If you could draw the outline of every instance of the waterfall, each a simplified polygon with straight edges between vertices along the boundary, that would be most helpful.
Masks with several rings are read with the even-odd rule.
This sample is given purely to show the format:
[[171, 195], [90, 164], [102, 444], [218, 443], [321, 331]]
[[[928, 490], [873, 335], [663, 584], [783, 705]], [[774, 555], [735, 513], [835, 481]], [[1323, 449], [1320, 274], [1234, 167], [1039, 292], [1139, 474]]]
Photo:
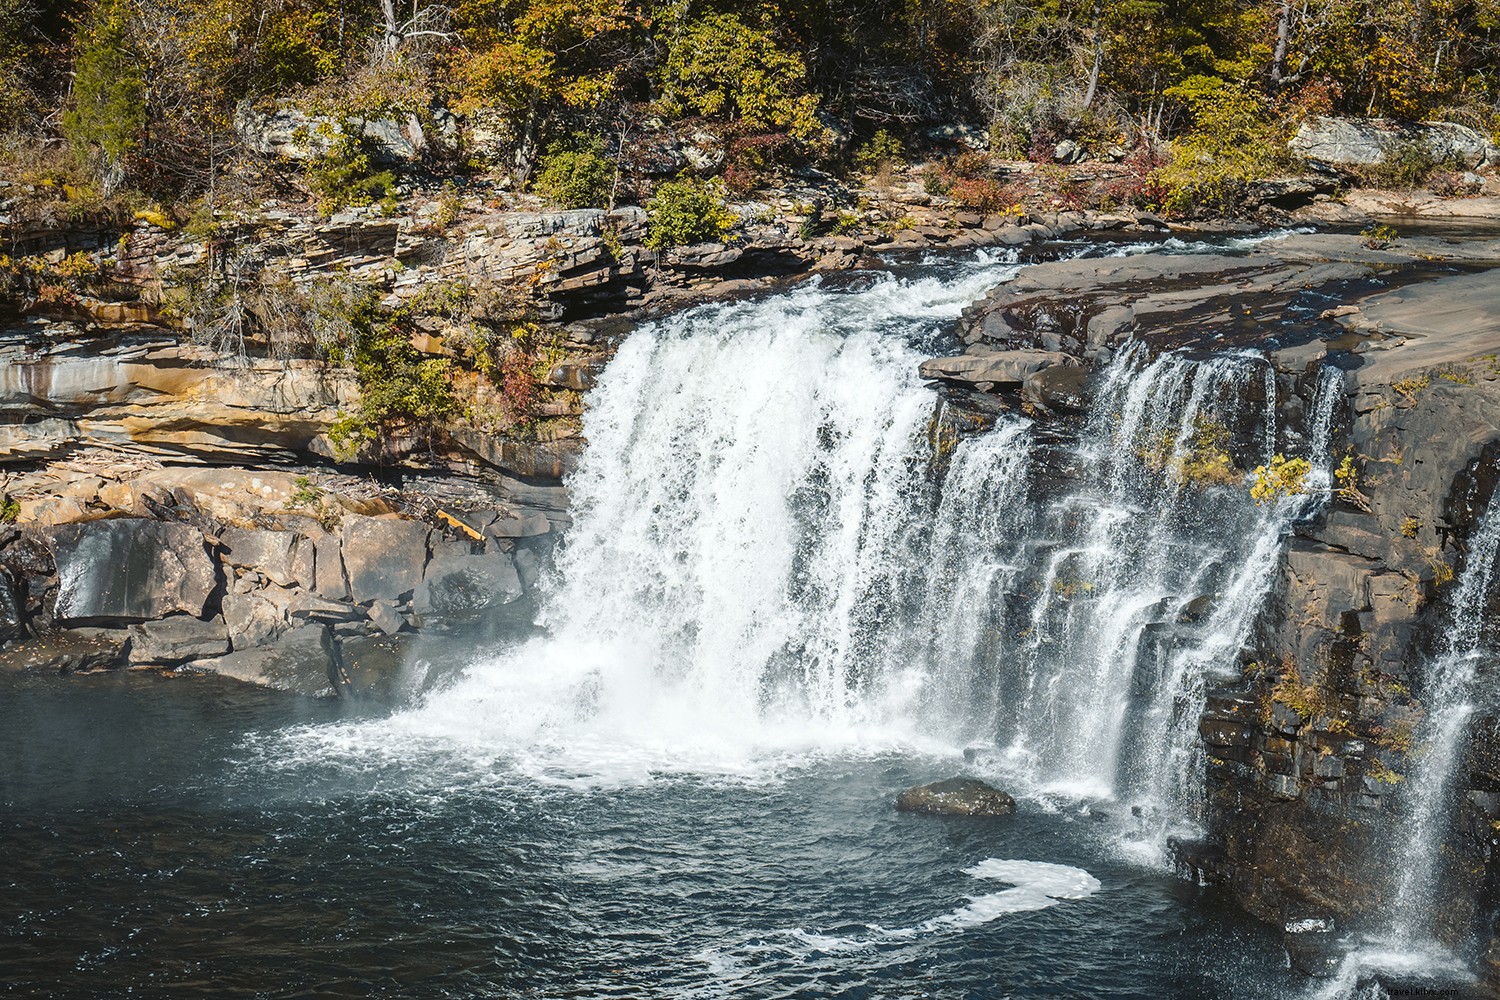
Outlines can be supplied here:
[[1460, 583], [1452, 598], [1442, 650], [1428, 662], [1422, 698], [1427, 712], [1417, 734], [1417, 743], [1426, 748], [1408, 777], [1413, 794], [1409, 803], [1408, 835], [1402, 854], [1394, 906], [1393, 938], [1409, 945], [1419, 941], [1426, 933], [1436, 906], [1435, 891], [1437, 859], [1451, 811], [1453, 785], [1467, 734], [1467, 723], [1477, 707], [1475, 685], [1479, 664], [1490, 652], [1484, 635], [1485, 617], [1500, 552], [1500, 503], [1492, 501], [1470, 540]]
[[[916, 373], [960, 308], [1015, 269], [1012, 259], [988, 258], [944, 277], [878, 278], [836, 290], [813, 284], [766, 299], [702, 307], [641, 326], [620, 347], [591, 393], [584, 426], [590, 445], [570, 484], [575, 522], [541, 602], [547, 635], [482, 659], [389, 724], [397, 734], [475, 744], [545, 778], [642, 780], [667, 771], [750, 771], [787, 755], [915, 746], [950, 753], [978, 742], [995, 747], [1006, 778], [1021, 792], [1114, 798], [1140, 806], [1146, 827], [1134, 833], [1153, 860], [1166, 832], [1197, 818], [1202, 763], [1196, 728], [1207, 686], [1237, 671], [1239, 651], [1268, 591], [1281, 541], [1303, 499], [1255, 505], [1244, 470], [1278, 449], [1276, 375], [1261, 354], [1153, 354], [1143, 345], [1126, 345], [1096, 375], [1091, 410], [1069, 432], [1040, 439], [1025, 416], [1002, 412], [991, 429], [966, 435], [936, 464], [930, 434], [940, 400]], [[1308, 438], [1326, 441], [1332, 403], [1319, 407]]]
[[702, 307], [642, 326], [622, 344], [591, 392], [584, 426], [590, 445], [570, 484], [574, 522], [543, 601], [546, 636], [482, 661], [394, 722], [407, 733], [498, 745], [546, 777], [608, 772], [624, 781], [667, 771], [738, 771], [769, 755], [833, 748], [930, 745], [933, 738], [918, 722], [938, 690], [926, 627], [944, 634], [956, 657], [981, 657], [981, 635], [963, 632], [987, 586], [984, 567], [951, 565], [953, 588], [946, 612], [922, 598], [931, 580], [929, 539], [977, 530], [1004, 534], [1008, 521], [988, 508], [1005, 482], [1022, 483], [1027, 440], [1023, 422], [962, 444], [952, 460], [956, 488], [939, 497], [930, 477], [928, 431], [937, 397], [917, 374], [933, 340], [967, 303], [1014, 271], [1013, 258], [989, 257], [953, 275], [902, 280], [884, 275], [838, 291], [811, 284], [768, 299]]

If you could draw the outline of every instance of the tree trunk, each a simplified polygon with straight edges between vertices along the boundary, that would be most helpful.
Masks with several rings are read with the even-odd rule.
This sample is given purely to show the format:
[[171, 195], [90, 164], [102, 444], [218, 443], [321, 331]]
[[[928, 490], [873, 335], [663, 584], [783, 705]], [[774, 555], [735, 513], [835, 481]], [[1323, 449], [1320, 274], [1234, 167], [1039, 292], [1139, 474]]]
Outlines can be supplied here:
[[1271, 60], [1270, 79], [1273, 89], [1279, 88], [1283, 82], [1286, 58], [1289, 46], [1291, 30], [1292, 0], [1282, 0], [1278, 20], [1276, 41]]
[[383, 47], [388, 52], [394, 52], [401, 42], [400, 30], [400, 24], [397, 18], [395, 0], [381, 0], [384, 25], [383, 40]]
[[1096, 95], [1101, 71], [1104, 48], [1104, 38], [1102, 28], [1102, 0], [1096, 0], [1093, 9], [1093, 40], [1094, 46], [1093, 61], [1089, 79], [1083, 102], [1084, 109], [1091, 107]]

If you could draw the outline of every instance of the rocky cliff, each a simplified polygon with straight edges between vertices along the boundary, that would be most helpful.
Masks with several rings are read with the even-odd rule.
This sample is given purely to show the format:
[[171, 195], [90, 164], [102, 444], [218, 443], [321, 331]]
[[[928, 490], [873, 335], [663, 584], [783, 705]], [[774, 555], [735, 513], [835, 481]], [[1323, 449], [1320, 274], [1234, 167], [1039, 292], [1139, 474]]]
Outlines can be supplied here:
[[[1239, 675], [1210, 691], [1199, 725], [1206, 768], [1202, 840], [1174, 842], [1183, 873], [1227, 886], [1252, 912], [1294, 930], [1380, 924], [1392, 908], [1408, 780], [1424, 748], [1414, 738], [1432, 682], [1425, 669], [1447, 619], [1444, 605], [1465, 562], [1468, 539], [1495, 490], [1500, 434], [1500, 242], [1407, 240], [1376, 248], [1370, 239], [1293, 235], [1240, 254], [1060, 261], [1029, 268], [970, 309], [959, 332], [967, 353], [929, 362], [924, 371], [961, 405], [1023, 409], [1061, 436], [1083, 405], [1087, 370], [1128, 340], [1188, 351], [1254, 350], [1267, 356], [1275, 372], [1275, 405], [1293, 427], [1307, 428], [1320, 378], [1333, 378], [1332, 462], [1340, 466], [1328, 500], [1286, 543], [1271, 599], [1238, 663]], [[1443, 935], [1454, 943], [1478, 941], [1491, 977], [1500, 978], [1500, 939], [1496, 939], [1500, 767], [1492, 714], [1474, 724], [1470, 749], [1458, 776], [1459, 830], [1442, 851]], [[1308, 972], [1328, 973], [1335, 958], [1317, 947], [1314, 936], [1288, 939], [1293, 958]], [[1305, 435], [1281, 443], [1290, 452], [1308, 448]], [[1247, 469], [1255, 457], [1234, 456]]]

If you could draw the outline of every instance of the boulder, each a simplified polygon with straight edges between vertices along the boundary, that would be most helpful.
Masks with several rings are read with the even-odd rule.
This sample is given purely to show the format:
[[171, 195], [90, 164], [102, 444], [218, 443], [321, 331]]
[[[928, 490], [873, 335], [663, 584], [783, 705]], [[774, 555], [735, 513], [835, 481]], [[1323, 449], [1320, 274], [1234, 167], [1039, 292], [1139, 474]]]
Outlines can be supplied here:
[[376, 518], [352, 515], [344, 518], [341, 553], [352, 600], [362, 604], [385, 598], [399, 598], [412, 592], [422, 581], [427, 558], [429, 529], [420, 522], [395, 518]]
[[417, 614], [460, 615], [472, 613], [494, 605], [510, 603], [523, 594], [522, 582], [511, 556], [500, 551], [481, 555], [459, 555], [437, 558], [428, 566], [425, 578], [413, 595], [413, 609]]
[[398, 117], [369, 117], [310, 114], [286, 101], [269, 110], [259, 110], [248, 100], [238, 107], [234, 121], [236, 132], [246, 147], [262, 155], [304, 161], [327, 155], [344, 135], [350, 135], [362, 141], [372, 160], [378, 164], [391, 165], [417, 162], [429, 147], [450, 152], [457, 144], [458, 126], [452, 115], [442, 108], [434, 112], [431, 136], [416, 115], [409, 114]]
[[1048, 410], [1082, 413], [1087, 410], [1089, 399], [1089, 370], [1081, 366], [1055, 365], [1039, 370], [1028, 377], [1022, 387], [1022, 398], [1024, 402], [1043, 407]]
[[1014, 814], [1016, 807], [1015, 801], [1010, 795], [976, 779], [956, 777], [950, 779], [905, 790], [897, 796], [895, 804], [898, 810], [926, 814], [972, 816], [1001, 816]]
[[56, 631], [20, 642], [0, 651], [0, 672], [12, 671], [56, 673], [67, 674], [115, 667], [121, 662], [129, 635], [121, 629], [80, 628]]
[[113, 621], [128, 622], [161, 618], [181, 611], [198, 618], [219, 583], [218, 567], [212, 559], [202, 532], [186, 525], [130, 518], [102, 520], [50, 528], [50, 544], [57, 568], [58, 586], [53, 619], [60, 624]]
[[246, 682], [311, 697], [329, 696], [337, 689], [339, 650], [330, 628], [322, 624], [308, 624], [289, 631], [272, 645], [238, 650], [216, 659], [199, 661], [194, 666]]
[[529, 548], [518, 548], [514, 553], [512, 558], [523, 589], [529, 591], [535, 586], [541, 575], [542, 558], [538, 553]]
[[25, 604], [18, 585], [4, 569], [0, 567], [0, 641], [23, 637], [26, 633], [26, 623]]
[[228, 528], [223, 531], [220, 537], [228, 551], [224, 561], [232, 566], [255, 570], [277, 585], [284, 587], [291, 586], [298, 582], [295, 555], [298, 539], [292, 532]]
[[1079, 365], [1078, 359], [1061, 352], [1038, 350], [1005, 350], [999, 351], [980, 348], [959, 356], [930, 359], [921, 364], [920, 373], [923, 378], [952, 382], [987, 390], [991, 388], [1012, 389], [1018, 388], [1036, 373], [1053, 366], [1070, 367]]
[[1387, 163], [1402, 147], [1423, 146], [1435, 161], [1470, 168], [1500, 160], [1500, 150], [1475, 131], [1464, 126], [1445, 122], [1412, 123], [1386, 119], [1358, 119], [1312, 116], [1301, 125], [1288, 146], [1292, 153], [1306, 160], [1337, 166], [1372, 166]]
[[511, 539], [528, 538], [546, 534], [551, 531], [551, 522], [544, 513], [532, 511], [519, 514], [512, 512], [498, 518], [485, 528], [485, 533], [493, 538], [506, 538]]
[[349, 589], [345, 576], [339, 536], [329, 535], [317, 539], [315, 543], [315, 576], [314, 589], [324, 598], [337, 601], [349, 600]]
[[1064, 139], [1055, 146], [1053, 158], [1056, 162], [1064, 164], [1073, 164], [1081, 162], [1085, 157], [1085, 151], [1078, 143], [1070, 139]]
[[223, 612], [233, 649], [237, 651], [260, 646], [273, 641], [287, 629], [286, 616], [281, 608], [261, 594], [252, 592], [242, 594], [234, 593], [226, 594], [223, 599]]
[[341, 695], [358, 698], [392, 699], [396, 696], [404, 678], [414, 635], [410, 632], [397, 635], [362, 636], [345, 640], [340, 646], [341, 662], [337, 675], [339, 683], [335, 686]]
[[[368, 618], [382, 633], [389, 636], [400, 632], [405, 623], [404, 619], [392, 602], [384, 601], [375, 601], [368, 609]], [[423, 589], [419, 586], [418, 593]]]
[[131, 626], [129, 660], [132, 665], [176, 665], [193, 660], [224, 655], [231, 651], [227, 623], [221, 618], [204, 621], [186, 616], [175, 616], [164, 619]]

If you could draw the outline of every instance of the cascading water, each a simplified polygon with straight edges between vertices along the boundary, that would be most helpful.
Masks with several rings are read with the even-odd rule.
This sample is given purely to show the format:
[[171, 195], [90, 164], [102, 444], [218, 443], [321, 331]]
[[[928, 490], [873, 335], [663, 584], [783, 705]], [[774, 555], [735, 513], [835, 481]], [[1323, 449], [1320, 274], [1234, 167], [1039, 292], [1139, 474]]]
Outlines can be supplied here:
[[1030, 422], [1014, 415], [959, 441], [938, 484], [929, 477], [934, 396], [915, 374], [931, 335], [978, 293], [1006, 276], [1005, 262], [986, 261], [957, 280], [878, 280], [862, 290], [833, 294], [813, 286], [765, 301], [698, 309], [641, 329], [624, 343], [592, 393], [586, 425], [591, 447], [571, 484], [576, 519], [546, 604], [550, 634], [471, 670], [391, 724], [413, 734], [501, 742], [542, 773], [571, 779], [609, 765], [621, 773], [738, 768], [766, 749], [903, 744], [951, 748], [998, 739], [1010, 781], [1039, 792], [1124, 798], [1146, 806], [1145, 852], [1154, 858], [1167, 830], [1194, 817], [1201, 779], [1195, 722], [1209, 678], [1229, 672], [1265, 594], [1281, 537], [1302, 501], [1254, 505], [1229, 450], [1238, 439], [1244, 461], [1277, 449], [1274, 371], [1253, 353], [1198, 357], [1126, 347], [1106, 367], [1076, 443], [1044, 446], [1069, 451], [1075, 474], [1063, 479], [1038, 471]]
[[1492, 652], [1485, 636], [1486, 611], [1492, 591], [1500, 545], [1500, 503], [1492, 502], [1471, 538], [1462, 577], [1452, 601], [1443, 649], [1427, 666], [1423, 698], [1427, 712], [1416, 738], [1425, 749], [1408, 779], [1413, 793], [1409, 802], [1409, 826], [1400, 866], [1394, 905], [1393, 937], [1404, 944], [1415, 944], [1427, 933], [1435, 910], [1435, 871], [1439, 850], [1448, 826], [1455, 774], [1467, 734], [1467, 724], [1476, 709], [1474, 688], [1479, 664]]
[[[1043, 791], [1128, 798], [1147, 807], [1148, 822], [1134, 850], [1155, 860], [1167, 829], [1194, 817], [1201, 786], [1201, 759], [1195, 727], [1207, 681], [1230, 672], [1269, 586], [1282, 535], [1308, 501], [1300, 496], [1257, 507], [1227, 451], [1234, 429], [1262, 438], [1255, 453], [1266, 457], [1277, 448], [1274, 374], [1260, 355], [1238, 354], [1201, 359], [1170, 353], [1152, 360], [1140, 346], [1122, 351], [1106, 369], [1076, 451], [1078, 474], [1057, 496], [1026, 476], [1012, 449], [1021, 432], [1009, 426], [961, 446], [944, 487], [943, 509], [984, 510], [986, 488], [1006, 517], [1002, 528], [967, 513], [968, 531], [939, 530], [935, 562], [976, 604], [966, 623], [985, 632], [991, 666], [983, 684], [967, 684], [970, 700], [994, 691], [993, 714], [1009, 776]], [[983, 450], [1005, 454], [987, 461], [1002, 488], [975, 477], [969, 462]], [[1315, 407], [1311, 435], [1326, 442], [1334, 403]], [[948, 550], [954, 537], [965, 537], [973, 554], [960, 566]], [[949, 629], [941, 632], [945, 649], [971, 651]], [[952, 661], [931, 668], [940, 677], [961, 667]], [[1263, 396], [1258, 419], [1242, 419], [1257, 412], [1254, 389]]]
[[[759, 750], [923, 740], [913, 721], [929, 675], [908, 607], [927, 580], [924, 543], [935, 498], [927, 473], [934, 396], [918, 377], [921, 339], [1007, 273], [1005, 261], [989, 259], [956, 281], [879, 279], [863, 290], [834, 294], [812, 286], [772, 300], [698, 309], [639, 330], [623, 344], [592, 393], [585, 425], [591, 447], [570, 485], [576, 518], [546, 602], [550, 635], [468, 671], [458, 682], [392, 722], [410, 732], [464, 740], [495, 739], [537, 759], [539, 771], [567, 776], [613, 767], [616, 773], [735, 768]], [[1025, 464], [1025, 436], [1019, 432], [964, 446], [955, 463], [959, 480], [972, 475], [985, 498], [1008, 461]], [[976, 515], [1004, 531], [1004, 519], [963, 504], [952, 494], [936, 529]], [[950, 633], [957, 639], [966, 602], [982, 598], [972, 590], [954, 595]]]

